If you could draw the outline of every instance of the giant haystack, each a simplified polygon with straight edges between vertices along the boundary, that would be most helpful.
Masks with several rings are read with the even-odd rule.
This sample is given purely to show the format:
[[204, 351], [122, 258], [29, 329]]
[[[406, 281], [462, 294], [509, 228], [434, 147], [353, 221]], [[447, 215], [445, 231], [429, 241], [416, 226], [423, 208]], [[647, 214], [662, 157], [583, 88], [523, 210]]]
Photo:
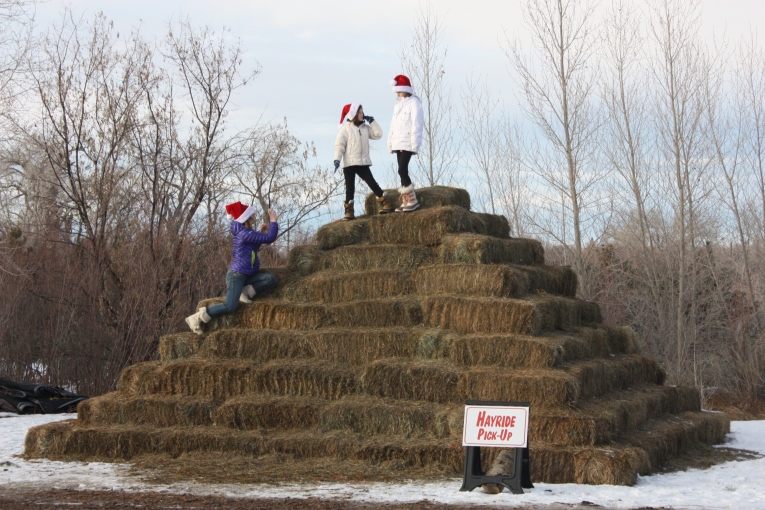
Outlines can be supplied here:
[[[470, 198], [464, 190], [439, 187], [420, 190], [421, 210], [410, 214], [372, 215], [320, 227], [317, 246], [295, 248], [286, 267], [275, 270], [281, 281], [275, 291], [210, 324], [205, 337], [184, 333], [160, 339], [160, 360], [128, 367], [121, 376], [118, 391], [80, 403], [77, 420], [34, 427], [26, 438], [26, 456], [57, 459], [121, 460], [188, 458], [199, 464], [206, 459], [264, 459], [283, 464], [286, 479], [301, 480], [308, 465], [324, 466], [332, 473], [367, 472], [358, 466], [382, 466], [390, 473], [462, 473], [461, 425], [464, 400], [530, 401], [532, 481], [604, 484], [633, 484], [637, 475], [651, 472], [688, 447], [721, 442], [730, 425], [724, 414], [700, 412], [700, 398], [696, 389], [663, 385], [665, 374], [657, 362], [641, 356], [633, 330], [603, 326], [598, 304], [575, 299], [577, 279], [570, 268], [545, 265], [540, 242], [511, 238], [505, 217], [470, 212]], [[292, 462], [303, 463], [300, 475], [290, 466]], [[368, 213], [376, 204], [370, 195], [366, 205]]]

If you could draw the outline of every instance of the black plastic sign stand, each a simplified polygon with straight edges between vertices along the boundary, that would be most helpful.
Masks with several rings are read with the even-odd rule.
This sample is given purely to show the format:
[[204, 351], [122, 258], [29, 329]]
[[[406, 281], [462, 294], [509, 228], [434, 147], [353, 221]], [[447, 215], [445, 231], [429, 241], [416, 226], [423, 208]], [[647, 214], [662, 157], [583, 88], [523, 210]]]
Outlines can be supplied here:
[[[467, 446], [466, 451], [463, 482], [460, 491], [469, 491], [486, 484], [492, 484], [504, 486], [514, 494], [524, 494], [523, 488], [533, 488], [530, 475], [530, 461], [529, 448], [507, 448], [514, 451], [514, 467], [512, 475], [486, 476], [482, 468], [480, 446]], [[506, 406], [521, 407], [529, 407], [529, 403], [523, 402], [500, 402], [468, 401], [466, 405]]]

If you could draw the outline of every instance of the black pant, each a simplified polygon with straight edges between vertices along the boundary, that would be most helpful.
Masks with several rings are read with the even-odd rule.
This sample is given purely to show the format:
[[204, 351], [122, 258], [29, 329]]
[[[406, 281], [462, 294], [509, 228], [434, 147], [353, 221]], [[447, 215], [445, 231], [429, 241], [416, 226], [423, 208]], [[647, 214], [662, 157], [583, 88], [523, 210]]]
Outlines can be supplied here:
[[346, 186], [346, 198], [345, 202], [348, 203], [354, 199], [355, 191], [355, 178], [357, 174], [369, 187], [377, 197], [383, 196], [383, 192], [371, 173], [370, 166], [350, 166], [343, 168]]
[[409, 163], [411, 158], [414, 154], [413, 152], [402, 150], [395, 151], [397, 157], [398, 167], [398, 171], [401, 181], [402, 187], [410, 186], [412, 182], [409, 176]]

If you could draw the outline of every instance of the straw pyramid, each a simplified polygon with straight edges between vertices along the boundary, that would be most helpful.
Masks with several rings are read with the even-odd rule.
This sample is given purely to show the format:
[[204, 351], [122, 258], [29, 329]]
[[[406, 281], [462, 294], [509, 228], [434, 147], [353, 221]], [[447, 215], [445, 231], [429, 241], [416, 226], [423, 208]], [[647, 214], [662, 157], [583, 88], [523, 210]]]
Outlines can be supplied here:
[[571, 268], [545, 265], [542, 244], [533, 240], [511, 238], [505, 217], [470, 212], [470, 196], [462, 189], [435, 187], [419, 191], [422, 210], [408, 214], [376, 215], [374, 197], [367, 197], [365, 216], [320, 227], [317, 244], [295, 248], [285, 268], [276, 268], [278, 287], [230, 315], [213, 320], [204, 337], [185, 332], [160, 339], [160, 360], [130, 366], [122, 372], [117, 391], [80, 403], [77, 419], [33, 428], [26, 438], [26, 456], [60, 459], [133, 461], [148, 456], [211, 458], [279, 456], [280, 462], [312, 462], [342, 466], [377, 465], [405, 473], [416, 470], [460, 476], [464, 460], [461, 435], [464, 400], [529, 401], [531, 406], [530, 436], [532, 481], [556, 483], [633, 484], [637, 475], [654, 471], [671, 457], [698, 444], [720, 443], [730, 426], [725, 414], [701, 412], [697, 389], [663, 385], [665, 374], [657, 362], [641, 356], [633, 330], [603, 326], [598, 304], [575, 299], [577, 280]]

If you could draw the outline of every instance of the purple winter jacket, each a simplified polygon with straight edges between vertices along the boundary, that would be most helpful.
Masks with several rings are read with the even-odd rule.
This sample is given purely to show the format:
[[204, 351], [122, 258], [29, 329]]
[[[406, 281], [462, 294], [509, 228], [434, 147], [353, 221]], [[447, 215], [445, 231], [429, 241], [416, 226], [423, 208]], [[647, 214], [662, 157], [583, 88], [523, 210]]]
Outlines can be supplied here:
[[278, 224], [272, 221], [266, 234], [254, 230], [250, 228], [245, 228], [240, 222], [232, 221], [230, 228], [231, 233], [233, 236], [233, 259], [229, 269], [247, 275], [253, 275], [259, 272], [260, 261], [257, 254], [261, 244], [268, 244], [272, 243], [276, 240], [278, 232]]

